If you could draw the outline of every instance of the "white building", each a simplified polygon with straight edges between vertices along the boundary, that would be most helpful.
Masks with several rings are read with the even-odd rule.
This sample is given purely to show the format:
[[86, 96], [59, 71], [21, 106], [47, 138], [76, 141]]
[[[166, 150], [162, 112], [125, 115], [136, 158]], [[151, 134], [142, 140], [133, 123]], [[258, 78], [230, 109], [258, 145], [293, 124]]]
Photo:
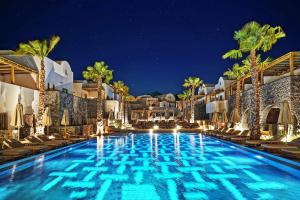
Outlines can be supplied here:
[[[38, 90], [39, 86], [38, 82], [39, 78], [40, 62], [39, 58], [28, 55], [20, 56], [14, 55], [14, 52], [9, 50], [1, 50], [0, 55], [0, 121], [3, 120], [5, 124], [0, 124], [0, 128], [2, 126], [7, 129], [11, 120], [11, 117], [15, 109], [18, 102], [21, 102], [24, 108], [24, 114], [37, 115], [39, 91]], [[70, 92], [72, 92], [73, 73], [69, 64], [65, 61], [57, 62], [45, 57], [45, 80], [46, 88], [49, 87]]]

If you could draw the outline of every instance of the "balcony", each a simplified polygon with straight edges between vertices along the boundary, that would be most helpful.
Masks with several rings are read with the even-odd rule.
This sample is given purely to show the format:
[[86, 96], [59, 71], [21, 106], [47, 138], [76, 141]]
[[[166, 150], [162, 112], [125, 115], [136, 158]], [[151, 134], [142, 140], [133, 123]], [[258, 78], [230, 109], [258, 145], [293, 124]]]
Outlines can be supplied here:
[[226, 100], [217, 100], [210, 102], [206, 104], [206, 113], [211, 113], [218, 112], [220, 113], [224, 111], [224, 110], [228, 110], [228, 101]]

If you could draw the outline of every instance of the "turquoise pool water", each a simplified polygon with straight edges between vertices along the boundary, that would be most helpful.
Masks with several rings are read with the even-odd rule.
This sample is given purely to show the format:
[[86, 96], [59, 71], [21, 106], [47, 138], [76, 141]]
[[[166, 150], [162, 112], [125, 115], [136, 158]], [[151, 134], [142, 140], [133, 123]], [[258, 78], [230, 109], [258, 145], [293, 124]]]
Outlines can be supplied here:
[[52, 199], [56, 200], [65, 199], [102, 199], [109, 200], [113, 199], [130, 200], [148, 200], [211, 199], [300, 199], [300, 172], [297, 163], [282, 164], [285, 160], [276, 161], [274, 157], [241, 149], [237, 146], [197, 134], [132, 134], [127, 136], [103, 137], [60, 150], [18, 162], [0, 166], [0, 199], [12, 199], [17, 200]]

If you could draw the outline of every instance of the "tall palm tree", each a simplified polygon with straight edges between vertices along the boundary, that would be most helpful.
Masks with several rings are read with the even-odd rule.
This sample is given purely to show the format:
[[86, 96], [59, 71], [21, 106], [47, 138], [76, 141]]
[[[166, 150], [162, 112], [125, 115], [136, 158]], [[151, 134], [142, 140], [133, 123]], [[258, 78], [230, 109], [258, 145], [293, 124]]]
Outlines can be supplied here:
[[183, 114], [185, 120], [187, 117], [187, 113], [188, 103], [191, 97], [191, 90], [189, 89], [184, 91], [183, 92], [183, 93], [178, 95], [178, 98], [183, 101]]
[[15, 53], [18, 55], [30, 55], [38, 57], [40, 61], [39, 82], [39, 97], [37, 123], [39, 125], [41, 125], [42, 116], [45, 110], [45, 62], [44, 64], [45, 57], [47, 57], [53, 50], [60, 40], [60, 37], [56, 36], [52, 36], [51, 39], [47, 40], [36, 40], [30, 41], [27, 43], [20, 43], [18, 48]]
[[242, 57], [244, 54], [248, 54], [250, 58], [251, 70], [251, 79], [254, 92], [254, 104], [250, 112], [250, 116], [253, 122], [251, 130], [251, 138], [259, 138], [261, 133], [260, 132], [260, 94], [258, 76], [258, 71], [259, 71], [256, 58], [259, 51], [265, 52], [269, 51], [272, 47], [277, 41], [285, 36], [284, 32], [280, 26], [272, 27], [268, 24], [261, 26], [258, 22], [253, 21], [246, 24], [239, 30], [234, 32], [234, 38], [238, 44], [238, 48], [231, 50], [223, 55], [223, 59], [230, 58], [237, 59]]
[[184, 82], [183, 87], [190, 88], [191, 90], [191, 115], [190, 120], [191, 118], [191, 123], [194, 123], [194, 117], [195, 113], [194, 108], [194, 104], [195, 92], [196, 88], [198, 88], [203, 82], [200, 78], [196, 77], [188, 77]]
[[103, 82], [109, 84], [109, 83], [113, 77], [113, 71], [109, 69], [109, 66], [105, 64], [106, 63], [102, 61], [100, 62], [95, 62], [93, 66], [87, 66], [86, 71], [85, 69], [82, 73], [83, 76], [86, 80], [91, 81], [97, 83], [97, 108], [97, 121], [99, 129], [96, 131], [102, 131], [103, 123], [103, 110], [102, 87]]
[[232, 69], [228, 69], [228, 70], [224, 72], [224, 75], [236, 80], [237, 82], [236, 90], [235, 103], [235, 108], [237, 113], [236, 113], [240, 118], [240, 94], [241, 82], [241, 78], [247, 74], [251, 68], [246, 65], [241, 66], [237, 63], [233, 65]]
[[[123, 104], [124, 99], [123, 98], [124, 92], [126, 92], [126, 86], [123, 81], [117, 81], [113, 83], [113, 87], [116, 92], [119, 96], [118, 100], [119, 108], [118, 119], [122, 120], [123, 123], [124, 112], [123, 114], [124, 107]], [[128, 87], [127, 88], [128, 90]]]
[[125, 113], [124, 111], [125, 115], [125, 124], [128, 123], [129, 106], [129, 102], [131, 102], [135, 101], [135, 97], [129, 94], [127, 95], [126, 95], [124, 99], [125, 101]]

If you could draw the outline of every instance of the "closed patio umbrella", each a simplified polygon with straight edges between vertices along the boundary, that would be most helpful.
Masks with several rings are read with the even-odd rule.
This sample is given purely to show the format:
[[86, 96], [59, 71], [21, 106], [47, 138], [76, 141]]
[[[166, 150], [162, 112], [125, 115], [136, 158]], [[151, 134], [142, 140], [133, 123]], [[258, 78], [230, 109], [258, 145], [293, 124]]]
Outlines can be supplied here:
[[214, 112], [212, 117], [212, 121], [211, 122], [215, 124], [219, 122], [219, 113], [215, 112]]
[[240, 121], [240, 115], [238, 114], [238, 110], [236, 109], [234, 109], [230, 120], [232, 123], [239, 123]]
[[67, 130], [66, 126], [70, 124], [69, 119], [69, 113], [67, 108], [64, 108], [63, 117], [62, 115], [61, 125], [64, 125], [65, 129], [64, 130], [64, 136], [66, 137]]
[[227, 112], [225, 111], [223, 111], [222, 116], [222, 123], [228, 123], [229, 122], [228, 119]]
[[45, 110], [45, 111], [42, 117], [42, 125], [47, 127], [47, 136], [49, 133], [49, 126], [53, 125], [52, 124], [52, 121], [49, 107], [48, 106]]
[[290, 109], [289, 104], [287, 101], [285, 101], [281, 103], [279, 116], [278, 118], [278, 122], [276, 123], [284, 125], [284, 134], [286, 134], [286, 129], [288, 124], [293, 124], [293, 116]]
[[15, 108], [11, 121], [11, 126], [13, 126], [13, 127], [18, 129], [17, 138], [19, 141], [20, 137], [20, 128], [24, 126], [24, 120], [23, 105], [20, 103], [19, 102], [16, 106], [16, 110]]

